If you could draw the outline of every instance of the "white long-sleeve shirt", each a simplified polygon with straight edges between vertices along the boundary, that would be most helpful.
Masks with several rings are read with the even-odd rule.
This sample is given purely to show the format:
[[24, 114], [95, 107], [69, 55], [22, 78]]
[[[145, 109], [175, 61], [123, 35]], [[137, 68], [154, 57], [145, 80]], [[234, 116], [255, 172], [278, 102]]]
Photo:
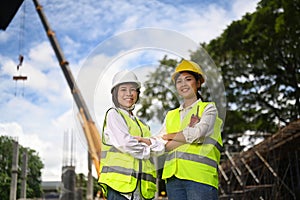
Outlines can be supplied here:
[[[104, 131], [104, 135], [106, 143], [113, 146], [122, 152], [127, 153], [134, 157], [138, 159], [149, 159], [151, 155], [160, 155], [164, 153], [164, 143], [160, 142], [154, 138], [149, 138], [152, 144], [149, 146], [142, 142], [140, 142], [131, 135], [130, 135], [127, 124], [123, 118], [114, 108], [108, 111], [106, 122], [106, 127]], [[127, 111], [120, 109], [126, 114], [134, 120], [134, 116], [130, 115]]]
[[[214, 104], [208, 104], [205, 108], [202, 114], [200, 121], [193, 127], [186, 127], [182, 132], [184, 136], [187, 143], [199, 143], [203, 142], [203, 137], [204, 137], [208, 136], [213, 133], [214, 126], [217, 115], [217, 110]], [[202, 100], [198, 100], [191, 105], [185, 108], [181, 104], [179, 108], [180, 115], [181, 121], [191, 109], [196, 104]], [[167, 134], [166, 127], [166, 119], [165, 119], [161, 129], [157, 137], [156, 138], [160, 140], [162, 142], [166, 143], [167, 141], [160, 139], [161, 136]]]

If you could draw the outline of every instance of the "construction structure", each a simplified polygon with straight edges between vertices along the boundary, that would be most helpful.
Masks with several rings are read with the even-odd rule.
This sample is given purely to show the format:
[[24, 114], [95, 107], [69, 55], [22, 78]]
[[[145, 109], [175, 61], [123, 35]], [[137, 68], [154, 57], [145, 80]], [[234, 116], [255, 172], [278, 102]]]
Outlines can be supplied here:
[[300, 120], [291, 123], [263, 141], [250, 149], [249, 150], [236, 153], [225, 151], [223, 153], [223, 159], [219, 167], [219, 185], [220, 199], [236, 199], [243, 200], [259, 199], [263, 200], [300, 199]]
[[62, 181], [61, 194], [61, 200], [75, 200], [76, 194], [76, 177], [74, 157], [74, 146], [74, 136], [73, 132], [65, 132], [64, 135], [63, 159], [62, 174], [62, 178], [61, 176]]
[[12, 176], [11, 179], [10, 196], [10, 199], [8, 200], [16, 200], [17, 194], [17, 186], [18, 176], [19, 158], [19, 145], [18, 141], [13, 140], [13, 152], [11, 176]]

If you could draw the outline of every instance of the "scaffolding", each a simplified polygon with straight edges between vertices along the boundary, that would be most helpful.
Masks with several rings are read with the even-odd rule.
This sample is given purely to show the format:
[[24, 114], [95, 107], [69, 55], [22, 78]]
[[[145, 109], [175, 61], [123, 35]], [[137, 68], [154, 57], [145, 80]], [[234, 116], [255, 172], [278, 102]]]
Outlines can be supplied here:
[[300, 146], [300, 119], [279, 130], [276, 134], [275, 134], [267, 138], [247, 151], [243, 151], [238, 153], [234, 153], [226, 151], [223, 154], [223, 159], [219, 167], [219, 199], [259, 199], [263, 200], [300, 199], [300, 160], [299, 156]]

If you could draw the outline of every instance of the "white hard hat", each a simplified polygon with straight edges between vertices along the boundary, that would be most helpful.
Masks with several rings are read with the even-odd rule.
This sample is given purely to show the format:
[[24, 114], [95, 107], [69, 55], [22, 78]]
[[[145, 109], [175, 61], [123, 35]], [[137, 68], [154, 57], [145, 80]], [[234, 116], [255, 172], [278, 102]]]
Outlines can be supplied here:
[[133, 72], [128, 70], [123, 70], [125, 71], [121, 71], [115, 74], [113, 78], [112, 83], [111, 91], [118, 85], [124, 83], [135, 83], [137, 84], [137, 88], [139, 88], [141, 87], [141, 83], [138, 81], [137, 77]]

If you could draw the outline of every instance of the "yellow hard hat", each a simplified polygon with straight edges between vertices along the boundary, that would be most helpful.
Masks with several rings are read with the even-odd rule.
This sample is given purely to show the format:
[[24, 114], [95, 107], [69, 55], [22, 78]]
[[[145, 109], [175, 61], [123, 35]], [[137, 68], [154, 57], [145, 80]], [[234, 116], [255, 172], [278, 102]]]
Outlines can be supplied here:
[[204, 83], [204, 81], [205, 83], [204, 74], [200, 66], [196, 63], [192, 61], [183, 60], [182, 62], [178, 64], [175, 70], [175, 71], [172, 76], [172, 80], [175, 81], [174, 79], [177, 74], [184, 71], [189, 71], [194, 72], [200, 75], [201, 75], [200, 81], [202, 82], [200, 83]]

